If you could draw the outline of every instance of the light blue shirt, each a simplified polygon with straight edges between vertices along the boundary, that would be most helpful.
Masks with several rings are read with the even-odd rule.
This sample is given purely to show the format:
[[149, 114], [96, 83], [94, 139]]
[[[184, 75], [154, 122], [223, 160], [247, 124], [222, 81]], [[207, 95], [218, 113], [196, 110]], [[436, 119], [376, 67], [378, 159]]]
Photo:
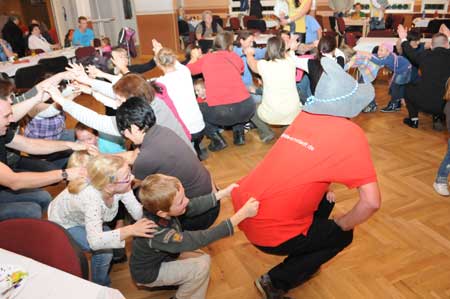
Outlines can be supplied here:
[[72, 44], [74, 46], [83, 46], [85, 47], [93, 45], [90, 43], [93, 41], [94, 37], [94, 33], [91, 29], [87, 28], [85, 32], [83, 34], [79, 29], [75, 30], [75, 31], [73, 35]]
[[320, 25], [315, 18], [309, 15], [307, 15], [306, 18], [306, 35], [305, 42], [306, 44], [310, 44], [319, 39], [317, 31], [321, 28]]
[[[233, 51], [243, 60], [244, 64], [244, 71], [242, 75], [242, 79], [245, 85], [248, 86], [253, 85], [252, 75], [247, 63], [247, 59], [245, 54], [243, 52], [241, 47], [238, 47], [234, 46]], [[265, 57], [266, 49], [264, 48], [255, 48], [255, 59], [258, 60], [262, 59]]]
[[107, 135], [109, 134], [99, 133], [98, 142], [98, 148], [100, 153], [105, 154], [113, 154], [123, 152], [127, 151], [126, 150], [124, 146], [124, 141], [122, 137]]

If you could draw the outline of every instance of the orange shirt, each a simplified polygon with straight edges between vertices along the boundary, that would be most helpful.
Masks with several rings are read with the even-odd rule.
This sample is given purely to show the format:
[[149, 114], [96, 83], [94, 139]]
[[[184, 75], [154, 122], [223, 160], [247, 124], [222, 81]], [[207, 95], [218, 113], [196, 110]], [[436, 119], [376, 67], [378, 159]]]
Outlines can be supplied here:
[[313, 219], [313, 215], [329, 186], [333, 182], [345, 184], [349, 188], [353, 188], [377, 181], [367, 141], [362, 129], [351, 121], [344, 118], [330, 116], [310, 114], [306, 112], [301, 112], [291, 125], [285, 131], [260, 164], [251, 172], [239, 182], [239, 187], [233, 190], [232, 197], [235, 210], [239, 209], [250, 197], [255, 197], [260, 203], [258, 215], [241, 222], [239, 227], [254, 245], [274, 247], [300, 234], [306, 235]]

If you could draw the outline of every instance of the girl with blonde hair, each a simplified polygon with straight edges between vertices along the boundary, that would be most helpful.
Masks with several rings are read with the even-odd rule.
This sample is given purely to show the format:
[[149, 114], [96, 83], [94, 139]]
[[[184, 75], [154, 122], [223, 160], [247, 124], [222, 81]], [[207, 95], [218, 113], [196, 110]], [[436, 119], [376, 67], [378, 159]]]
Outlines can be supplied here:
[[[116, 156], [107, 156], [99, 155], [92, 158], [86, 151], [73, 155], [69, 161], [70, 165], [76, 164], [87, 167], [88, 179], [83, 179], [72, 181], [67, 188], [60, 193], [51, 203], [48, 210], [48, 219], [59, 224], [65, 228], [83, 250], [92, 252], [91, 267], [93, 282], [106, 286], [110, 285], [108, 271], [113, 255], [112, 248], [123, 248], [125, 244], [125, 239], [132, 236], [151, 237], [152, 229], [155, 224], [146, 219], [141, 219], [143, 215], [142, 205], [136, 199], [131, 188], [131, 184], [134, 178], [127, 163], [123, 158]], [[119, 201], [122, 201], [129, 213], [137, 222], [132, 225], [125, 226], [111, 231], [104, 223], [112, 220], [117, 214]]]

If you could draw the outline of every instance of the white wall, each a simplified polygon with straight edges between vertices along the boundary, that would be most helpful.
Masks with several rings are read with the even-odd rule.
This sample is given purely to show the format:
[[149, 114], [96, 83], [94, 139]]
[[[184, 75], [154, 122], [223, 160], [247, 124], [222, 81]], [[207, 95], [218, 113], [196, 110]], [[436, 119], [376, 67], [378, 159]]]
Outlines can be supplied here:
[[145, 14], [160, 14], [169, 13], [173, 12], [176, 8], [173, 4], [172, 0], [134, 0], [136, 12], [138, 14], [144, 15]]

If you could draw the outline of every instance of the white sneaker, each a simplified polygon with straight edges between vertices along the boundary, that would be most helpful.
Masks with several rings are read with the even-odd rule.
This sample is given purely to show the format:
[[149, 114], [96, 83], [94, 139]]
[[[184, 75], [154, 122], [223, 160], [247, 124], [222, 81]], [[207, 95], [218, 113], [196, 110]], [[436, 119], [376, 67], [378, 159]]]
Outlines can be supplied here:
[[439, 194], [443, 196], [450, 196], [450, 193], [448, 189], [448, 184], [444, 183], [435, 183], [437, 182], [433, 183], [433, 187], [435, 191]]

